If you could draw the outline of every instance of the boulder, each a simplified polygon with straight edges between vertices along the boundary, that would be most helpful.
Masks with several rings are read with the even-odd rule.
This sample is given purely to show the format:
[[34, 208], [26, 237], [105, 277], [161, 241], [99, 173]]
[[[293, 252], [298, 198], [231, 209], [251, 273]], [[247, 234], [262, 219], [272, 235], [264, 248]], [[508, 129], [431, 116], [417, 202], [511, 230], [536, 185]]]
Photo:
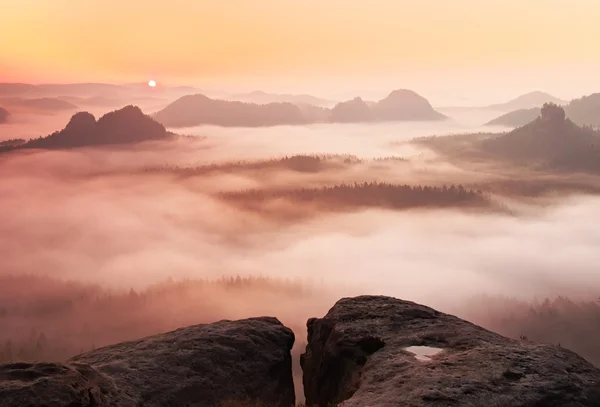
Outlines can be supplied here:
[[13, 363], [0, 366], [0, 407], [37, 407], [41, 406], [54, 407], [86, 407], [90, 406], [101, 407], [133, 407], [137, 405], [132, 398], [119, 390], [111, 379], [85, 364], [29, 363]]
[[[361, 406], [508, 406], [512, 407], [579, 406], [600, 406], [600, 370], [573, 352], [557, 346], [512, 340], [455, 317], [415, 303], [382, 296], [363, 296], [339, 300], [325, 317], [308, 321], [308, 342], [305, 353], [300, 357], [307, 405], [328, 406], [340, 403], [345, 407]], [[421, 355], [435, 352], [440, 352], [429, 357]]]
[[192, 326], [130, 342], [121, 343], [98, 349], [75, 357], [70, 361], [88, 364], [112, 379], [121, 390], [132, 395], [142, 406], [196, 406], [201, 407], [219, 406], [222, 402], [244, 400], [255, 401], [271, 406], [291, 407], [295, 404], [295, 396], [292, 375], [291, 351], [294, 341], [294, 333], [274, 318], [264, 317], [235, 321], [222, 321], [210, 324]]
[[63, 364], [47, 363], [14, 363], [0, 366], [0, 407], [135, 407], [183, 406], [220, 407], [229, 403], [246, 402], [250, 405], [258, 404], [276, 407], [292, 407], [295, 402], [291, 354], [295, 334], [274, 318], [264, 317], [235, 321], [222, 321], [210, 324], [192, 326], [138, 340], [105, 347], [77, 356]]

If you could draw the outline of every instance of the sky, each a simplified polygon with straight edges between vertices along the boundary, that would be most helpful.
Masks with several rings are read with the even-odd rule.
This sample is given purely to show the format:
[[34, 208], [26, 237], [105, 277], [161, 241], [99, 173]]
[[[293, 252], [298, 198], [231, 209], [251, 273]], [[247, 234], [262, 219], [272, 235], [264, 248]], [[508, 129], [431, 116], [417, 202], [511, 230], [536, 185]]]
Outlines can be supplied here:
[[368, 0], [147, 0], [143, 1], [109, 0], [0, 0], [0, 82], [124, 82], [154, 79], [161, 83], [224, 87], [257, 87], [296, 91], [303, 89], [333, 93], [353, 89], [376, 89], [394, 87], [420, 87], [430, 92], [450, 92], [469, 88], [473, 93], [495, 84], [498, 92], [509, 92], [527, 88], [552, 91], [565, 98], [600, 89], [600, 81], [595, 73], [600, 70], [600, 54], [595, 43], [600, 36], [600, 0]]

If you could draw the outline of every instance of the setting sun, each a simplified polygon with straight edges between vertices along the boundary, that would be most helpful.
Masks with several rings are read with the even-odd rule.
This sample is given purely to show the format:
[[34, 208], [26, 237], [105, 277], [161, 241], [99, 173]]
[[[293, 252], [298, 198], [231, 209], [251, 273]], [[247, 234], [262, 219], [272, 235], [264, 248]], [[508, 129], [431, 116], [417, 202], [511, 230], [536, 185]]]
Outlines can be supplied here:
[[148, 86], [154, 88], [152, 87], [156, 87], [157, 84], [155, 80], [149, 80], [148, 82]]

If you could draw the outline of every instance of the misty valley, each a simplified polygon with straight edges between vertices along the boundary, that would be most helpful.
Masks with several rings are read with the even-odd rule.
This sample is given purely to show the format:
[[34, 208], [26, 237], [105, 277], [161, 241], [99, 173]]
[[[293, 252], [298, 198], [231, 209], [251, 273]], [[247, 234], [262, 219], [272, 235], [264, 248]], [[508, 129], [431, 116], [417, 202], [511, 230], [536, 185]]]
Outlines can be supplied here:
[[[249, 94], [232, 101], [214, 100], [202, 95], [168, 94], [177, 100], [173, 104], [125, 89], [112, 101], [87, 91], [60, 89], [53, 97], [69, 91], [71, 95], [52, 106], [47, 90], [38, 90], [47, 104], [6, 98], [0, 114], [0, 186], [0, 363], [45, 361], [58, 363], [103, 347], [193, 325], [273, 315], [293, 331], [292, 363], [296, 400], [322, 400], [311, 378], [302, 378], [301, 357], [312, 334], [310, 318], [323, 315], [342, 297], [385, 295], [433, 307], [525, 344], [537, 342], [570, 349], [600, 368], [600, 290], [598, 282], [600, 231], [596, 221], [600, 196], [600, 132], [576, 110], [582, 101], [565, 102], [538, 95], [536, 115], [515, 127], [499, 127], [494, 123], [467, 124], [452, 117], [452, 109], [440, 113], [413, 91], [396, 91], [376, 103], [358, 98], [337, 103], [315, 97], [287, 95]], [[368, 343], [361, 348], [367, 354], [380, 345]], [[432, 340], [414, 345], [435, 347], [440, 344]], [[495, 106], [489, 115], [516, 105]], [[303, 364], [305, 373], [314, 362], [307, 359]], [[95, 106], [88, 110], [64, 103]], [[50, 102], [53, 113], [40, 113]], [[474, 116], [484, 108], [473, 108]]]

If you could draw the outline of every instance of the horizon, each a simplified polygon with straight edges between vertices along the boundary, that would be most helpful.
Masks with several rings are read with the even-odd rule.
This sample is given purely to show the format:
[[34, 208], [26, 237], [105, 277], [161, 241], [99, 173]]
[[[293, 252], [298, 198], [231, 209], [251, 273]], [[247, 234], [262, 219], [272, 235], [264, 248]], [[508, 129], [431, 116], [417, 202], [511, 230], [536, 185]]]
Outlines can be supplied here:
[[211, 0], [201, 4], [188, 0], [150, 0], [141, 7], [114, 0], [73, 4], [65, 0], [51, 1], [5, 0], [0, 18], [0, 45], [3, 61], [0, 77], [3, 82], [38, 83], [142, 83], [152, 79], [169, 86], [189, 86], [229, 92], [260, 90], [272, 93], [306, 93], [328, 98], [357, 93], [378, 93], [400, 88], [412, 89], [444, 106], [454, 100], [476, 103], [495, 103], [538, 89], [564, 99], [573, 99], [600, 89], [600, 81], [594, 73], [600, 70], [600, 56], [593, 53], [593, 39], [600, 37], [600, 29], [593, 18], [600, 13], [600, 4], [592, 0], [581, 0], [575, 7], [563, 0], [545, 1], [543, 6], [512, 0], [482, 4], [473, 0], [462, 0], [449, 4], [443, 1], [415, 4], [406, 1], [376, 0], [376, 4], [351, 4], [335, 0], [325, 3], [310, 0], [300, 3], [280, 3], [274, 0], [259, 0], [248, 4], [236, 2], [233, 7]]

